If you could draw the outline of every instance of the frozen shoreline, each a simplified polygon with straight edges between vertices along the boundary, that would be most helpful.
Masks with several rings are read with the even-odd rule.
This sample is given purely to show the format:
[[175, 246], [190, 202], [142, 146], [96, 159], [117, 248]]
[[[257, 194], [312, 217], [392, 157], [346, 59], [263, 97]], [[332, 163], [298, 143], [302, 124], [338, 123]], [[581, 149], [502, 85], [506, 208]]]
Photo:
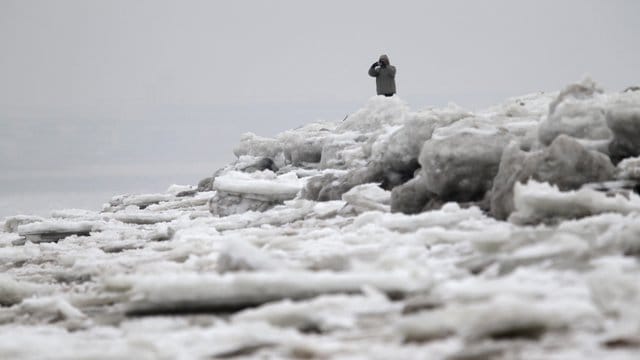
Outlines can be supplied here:
[[114, 196], [102, 210], [59, 209], [46, 217], [20, 216], [5, 218], [0, 235], [0, 358], [89, 358], [331, 358], [482, 359], [486, 358], [635, 359], [640, 353], [640, 282], [640, 197], [636, 194], [640, 171], [640, 159], [629, 154], [638, 150], [616, 126], [640, 132], [635, 116], [640, 113], [640, 93], [604, 93], [588, 81], [553, 94], [533, 94], [512, 99], [476, 114], [455, 106], [412, 112], [400, 99], [376, 97], [343, 122], [315, 123], [268, 138], [246, 133], [234, 151], [238, 159], [195, 186], [172, 186], [164, 192]]

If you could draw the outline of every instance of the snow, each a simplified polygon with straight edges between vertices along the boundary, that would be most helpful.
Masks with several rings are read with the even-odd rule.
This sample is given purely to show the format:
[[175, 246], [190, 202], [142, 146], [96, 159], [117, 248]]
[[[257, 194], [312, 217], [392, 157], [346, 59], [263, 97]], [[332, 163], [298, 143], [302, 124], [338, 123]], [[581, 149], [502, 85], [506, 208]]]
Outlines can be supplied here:
[[38, 359], [137, 358], [199, 358], [478, 359], [487, 358], [548, 359], [637, 359], [640, 352], [640, 282], [640, 199], [637, 194], [639, 166], [633, 135], [639, 94], [604, 92], [588, 80], [553, 93], [537, 93], [511, 98], [490, 108], [473, 112], [454, 105], [414, 111], [398, 97], [374, 97], [344, 120], [311, 123], [269, 138], [245, 133], [235, 151], [238, 160], [221, 169], [202, 169], [211, 175], [213, 187], [199, 189], [191, 185], [171, 185], [164, 193], [114, 195], [101, 211], [62, 208], [45, 217], [15, 215], [0, 221], [0, 358]]

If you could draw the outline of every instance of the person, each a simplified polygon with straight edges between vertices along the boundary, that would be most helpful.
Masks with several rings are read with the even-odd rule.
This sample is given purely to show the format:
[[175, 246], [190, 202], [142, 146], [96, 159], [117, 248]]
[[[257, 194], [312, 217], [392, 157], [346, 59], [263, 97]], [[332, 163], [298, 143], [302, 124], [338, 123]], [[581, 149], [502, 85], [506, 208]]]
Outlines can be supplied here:
[[395, 76], [396, 72], [396, 68], [391, 64], [387, 55], [381, 55], [378, 61], [372, 64], [368, 71], [369, 75], [376, 78], [376, 85], [377, 95], [383, 95], [388, 97], [393, 96], [396, 92]]

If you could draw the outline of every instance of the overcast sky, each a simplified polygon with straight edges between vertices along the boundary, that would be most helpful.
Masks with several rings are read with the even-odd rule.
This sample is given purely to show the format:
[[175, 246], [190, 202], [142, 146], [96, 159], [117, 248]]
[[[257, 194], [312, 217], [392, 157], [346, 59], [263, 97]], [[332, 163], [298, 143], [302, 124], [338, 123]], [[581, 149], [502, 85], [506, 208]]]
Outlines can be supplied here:
[[[640, 0], [426, 1], [302, 1], [298, 0], [214, 1], [59, 0], [55, 1], [0, 0], [0, 162], [2, 187], [11, 191], [25, 187], [28, 180], [52, 175], [58, 179], [90, 172], [93, 176], [143, 173], [170, 182], [180, 173], [179, 182], [195, 178], [232, 159], [231, 149], [244, 130], [269, 135], [317, 119], [335, 120], [360, 107], [375, 91], [374, 79], [367, 77], [368, 66], [385, 52], [397, 67], [398, 93], [414, 110], [453, 101], [470, 108], [489, 105], [509, 96], [544, 90], [555, 90], [588, 74], [608, 90], [619, 90], [639, 82], [640, 68]], [[52, 182], [52, 190], [62, 185]]]

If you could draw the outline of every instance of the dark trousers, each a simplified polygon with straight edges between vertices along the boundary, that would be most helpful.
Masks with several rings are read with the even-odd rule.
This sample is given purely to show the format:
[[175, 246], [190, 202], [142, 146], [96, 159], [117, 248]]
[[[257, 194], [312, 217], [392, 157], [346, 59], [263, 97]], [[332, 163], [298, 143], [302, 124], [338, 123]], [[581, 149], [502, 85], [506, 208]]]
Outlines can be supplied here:
[[391, 93], [389, 94], [384, 94], [384, 96], [389, 97], [393, 96], [394, 94], [395, 93]]

